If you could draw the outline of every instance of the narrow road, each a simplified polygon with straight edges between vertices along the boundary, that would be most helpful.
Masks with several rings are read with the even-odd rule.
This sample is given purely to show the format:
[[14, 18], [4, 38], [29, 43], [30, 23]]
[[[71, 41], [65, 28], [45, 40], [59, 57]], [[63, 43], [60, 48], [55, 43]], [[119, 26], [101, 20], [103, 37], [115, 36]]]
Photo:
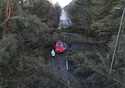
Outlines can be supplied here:
[[52, 59], [54, 59], [51, 63], [50, 61], [50, 65], [55, 75], [62, 79], [65, 83], [66, 82], [69, 87], [70, 88], [72, 88], [72, 86], [77, 86], [77, 88], [82, 88], [82, 86], [79, 82], [78, 80], [77, 82], [77, 79], [72, 73], [68, 71], [67, 67], [66, 63], [67, 65], [66, 58], [62, 57], [64, 56], [59, 55], [54, 58]]

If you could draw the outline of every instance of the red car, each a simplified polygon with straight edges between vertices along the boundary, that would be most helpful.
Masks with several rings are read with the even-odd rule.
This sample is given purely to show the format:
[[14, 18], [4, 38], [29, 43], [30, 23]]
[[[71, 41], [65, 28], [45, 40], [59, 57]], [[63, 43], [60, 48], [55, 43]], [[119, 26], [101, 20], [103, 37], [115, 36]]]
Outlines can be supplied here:
[[63, 42], [59, 40], [60, 41], [55, 42], [54, 47], [55, 52], [59, 54], [64, 53], [64, 52], [67, 48], [67, 45]]

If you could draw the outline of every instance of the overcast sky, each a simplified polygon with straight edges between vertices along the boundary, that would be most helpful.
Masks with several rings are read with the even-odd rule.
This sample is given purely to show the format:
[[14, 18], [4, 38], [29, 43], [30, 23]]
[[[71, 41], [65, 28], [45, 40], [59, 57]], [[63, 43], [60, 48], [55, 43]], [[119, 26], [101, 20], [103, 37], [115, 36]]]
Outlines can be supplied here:
[[62, 8], [69, 4], [72, 0], [48, 0], [51, 1], [54, 5], [57, 1], [59, 4]]

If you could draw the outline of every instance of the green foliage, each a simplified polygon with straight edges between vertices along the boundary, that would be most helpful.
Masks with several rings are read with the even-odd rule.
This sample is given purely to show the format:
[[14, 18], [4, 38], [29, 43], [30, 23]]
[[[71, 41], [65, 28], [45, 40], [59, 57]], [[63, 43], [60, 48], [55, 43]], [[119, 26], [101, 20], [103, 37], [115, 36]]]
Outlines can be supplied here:
[[[38, 0], [33, 1], [31, 0], [29, 4], [23, 3], [22, 7], [16, 0], [15, 3], [17, 8], [16, 11], [16, 15], [10, 19], [12, 23], [12, 30], [10, 33], [6, 33], [0, 32], [0, 36], [2, 36], [0, 40], [0, 87], [3, 88], [62, 88], [68, 88], [68, 84], [60, 78], [60, 73], [52, 71], [52, 67], [48, 66], [48, 56], [49, 52], [52, 47], [52, 43], [57, 40], [60, 39], [64, 41], [68, 44], [77, 44], [81, 46], [77, 48], [72, 50], [67, 51], [63, 55], [66, 59], [75, 63], [75, 65], [72, 65], [72, 70], [68, 72], [75, 77], [72, 81], [73, 85], [72, 88], [83, 88], [83, 87], [88, 88], [125, 88], [125, 62], [124, 58], [125, 46], [124, 48], [125, 43], [125, 39], [124, 32], [120, 39], [119, 46], [115, 59], [115, 61], [113, 65], [113, 69], [112, 74], [108, 74], [112, 54], [114, 46], [114, 41], [116, 37], [115, 32], [117, 32], [118, 24], [121, 16], [122, 4], [120, 3], [125, 1], [123, 0], [120, 1], [116, 0], [112, 1], [106, 0], [89, 0], [89, 2], [83, 0], [79, 0], [72, 3], [73, 7], [68, 7], [66, 8], [74, 24], [73, 27], [65, 29], [57, 30], [48, 24], [52, 24], [54, 19], [50, 19], [53, 15], [47, 12], [51, 9], [53, 13], [56, 9], [47, 1], [43, 0]], [[3, 16], [1, 12], [2, 12], [4, 5], [1, 3], [4, 3], [3, 0], [0, 0], [0, 24], [3, 20]], [[90, 30], [91, 37], [84, 35], [83, 30], [85, 29]], [[77, 82], [84, 86], [78, 87]], [[114, 8], [120, 5], [120, 10]], [[58, 18], [59, 14], [57, 15], [53, 14]], [[91, 30], [87, 28], [90, 26]], [[113, 39], [110, 37], [114, 35]], [[88, 20], [91, 21], [89, 24]], [[74, 79], [76, 83], [75, 85]]]
[[0, 34], [1, 36], [2, 29], [1, 24], [3, 21], [3, 16], [4, 18], [3, 14], [4, 4], [4, 0], [0, 0]]

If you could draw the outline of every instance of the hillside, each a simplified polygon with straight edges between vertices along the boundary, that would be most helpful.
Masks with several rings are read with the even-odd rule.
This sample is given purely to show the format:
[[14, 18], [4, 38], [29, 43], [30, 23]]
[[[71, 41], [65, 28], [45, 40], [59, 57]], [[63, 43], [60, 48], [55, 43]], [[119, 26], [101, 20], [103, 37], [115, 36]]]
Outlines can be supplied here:
[[[71, 26], [67, 28], [59, 28], [60, 17], [61, 13], [61, 8], [57, 3], [54, 7], [48, 0], [26, 0], [24, 3], [23, 0], [0, 0], [0, 88], [125, 88], [125, 59], [124, 61], [125, 53], [125, 36], [124, 32], [125, 24], [124, 26], [125, 19], [123, 19], [122, 29], [118, 43], [118, 45], [113, 64], [111, 70], [111, 63], [118, 31], [125, 3], [125, 0], [75, 0], [68, 5], [64, 8], [67, 12], [68, 15], [72, 22]], [[67, 44], [67, 50], [62, 54], [57, 54], [54, 60], [54, 64], [48, 60], [51, 58], [50, 54], [54, 43], [59, 40], [60, 40]], [[12, 10], [9, 9], [8, 12], [10, 11], [10, 17], [6, 10], [8, 1], [10, 1], [10, 7]], [[65, 61], [69, 61], [69, 67], [68, 71], [66, 71]]]

